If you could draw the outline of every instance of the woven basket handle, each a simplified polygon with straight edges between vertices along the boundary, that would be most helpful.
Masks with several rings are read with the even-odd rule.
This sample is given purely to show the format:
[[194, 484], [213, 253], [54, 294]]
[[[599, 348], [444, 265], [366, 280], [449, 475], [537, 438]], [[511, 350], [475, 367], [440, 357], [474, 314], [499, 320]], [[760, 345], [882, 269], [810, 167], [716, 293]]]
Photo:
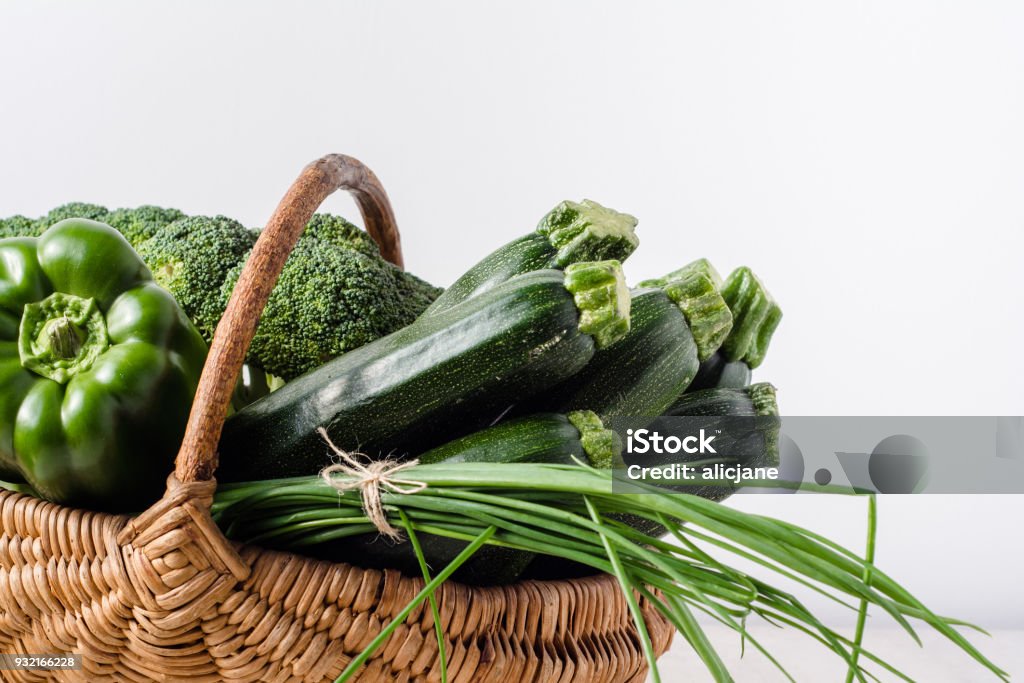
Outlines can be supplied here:
[[338, 189], [347, 189], [356, 199], [367, 231], [380, 247], [383, 257], [398, 266], [403, 266], [399, 233], [389, 200], [379, 180], [371, 170], [353, 157], [332, 153], [306, 166], [280, 202], [258, 239], [242, 271], [215, 333], [201, 377], [181, 448], [176, 459], [175, 477], [182, 483], [211, 480], [217, 465], [217, 446], [230, 401], [249, 346], [255, 333], [261, 313], [289, 255], [307, 223], [324, 199]]

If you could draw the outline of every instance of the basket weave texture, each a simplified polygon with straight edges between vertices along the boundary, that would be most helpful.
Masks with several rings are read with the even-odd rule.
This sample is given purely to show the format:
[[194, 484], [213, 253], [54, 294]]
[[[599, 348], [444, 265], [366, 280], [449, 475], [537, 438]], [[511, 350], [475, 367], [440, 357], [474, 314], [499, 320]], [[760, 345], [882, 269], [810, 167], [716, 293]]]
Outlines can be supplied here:
[[[423, 587], [423, 581], [389, 570], [367, 569], [236, 544], [225, 539], [210, 517], [216, 459], [215, 448], [231, 391], [263, 305], [295, 240], [323, 198], [340, 187], [355, 195], [368, 230], [391, 261], [402, 263], [398, 235], [387, 198], [373, 173], [352, 158], [332, 154], [308, 166], [275, 212], [248, 262], [212, 344], [183, 445], [163, 498], [137, 518], [72, 509], [16, 493], [0, 491], [0, 652], [11, 654], [81, 654], [82, 669], [55, 671], [3, 670], [0, 675], [10, 681], [332, 681]], [[508, 586], [481, 588], [446, 582], [436, 591], [451, 683], [493, 681], [526, 682], [640, 682], [646, 676], [646, 664], [634, 624], [616, 579], [604, 575], [567, 581], [524, 581]], [[360, 681], [440, 681], [440, 664], [432, 614], [423, 602], [373, 655], [355, 678]], [[658, 655], [668, 649], [674, 629], [650, 604], [640, 602]]]

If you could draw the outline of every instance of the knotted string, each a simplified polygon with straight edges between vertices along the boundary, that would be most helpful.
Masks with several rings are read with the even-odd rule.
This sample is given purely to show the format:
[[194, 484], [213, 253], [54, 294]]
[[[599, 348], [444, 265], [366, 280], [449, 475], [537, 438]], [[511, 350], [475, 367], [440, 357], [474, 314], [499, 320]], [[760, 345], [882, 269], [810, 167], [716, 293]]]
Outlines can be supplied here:
[[[388, 523], [381, 499], [381, 487], [398, 494], [414, 494], [427, 489], [427, 484], [423, 482], [396, 478], [394, 474], [418, 464], [418, 460], [399, 462], [390, 458], [372, 461], [368, 464], [363, 464], [355, 456], [363, 455], [358, 453], [351, 454], [336, 446], [331, 440], [326, 430], [321, 427], [317, 430], [334, 453], [340, 458], [341, 462], [332, 464], [321, 471], [321, 475], [328, 485], [340, 492], [360, 489], [363, 509], [368, 518], [382, 534], [394, 540], [399, 540], [401, 535], [400, 531]], [[344, 478], [333, 476], [338, 474], [346, 475]]]

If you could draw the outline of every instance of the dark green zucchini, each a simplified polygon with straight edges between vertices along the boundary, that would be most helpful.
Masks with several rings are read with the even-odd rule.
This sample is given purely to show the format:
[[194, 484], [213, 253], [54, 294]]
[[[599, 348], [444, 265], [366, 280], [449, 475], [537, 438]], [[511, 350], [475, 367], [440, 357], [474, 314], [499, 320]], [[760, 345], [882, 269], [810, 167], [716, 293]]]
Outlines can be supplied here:
[[425, 315], [436, 314], [490, 289], [518, 275], [536, 270], [554, 268], [562, 269], [573, 263], [614, 259], [622, 262], [633, 252], [638, 244], [634, 229], [637, 222], [634, 217], [611, 210], [589, 200], [578, 203], [564, 200], [541, 220], [536, 230], [497, 249], [471, 268], [441, 294], [426, 310]]
[[[575, 464], [577, 459], [597, 467], [608, 467], [621, 457], [621, 442], [615, 432], [605, 428], [594, 412], [578, 411], [567, 415], [544, 413], [507, 421], [460, 438], [424, 453], [418, 458], [421, 463], [491, 462], [497, 465], [515, 462], [536, 462]], [[313, 550], [318, 556], [337, 561], [359, 559], [359, 565], [383, 568], [395, 568], [414, 576], [420, 575], [418, 562], [408, 541], [392, 542], [375, 534], [341, 540]], [[454, 574], [455, 580], [472, 585], [498, 585], [515, 581], [534, 557], [533, 553], [485, 545]], [[436, 571], [450, 563], [468, 544], [463, 541], [421, 532], [417, 536], [429, 566]]]
[[477, 462], [505, 463], [526, 462], [573, 464], [578, 460], [599, 468], [610, 468], [621, 452], [621, 442], [615, 432], [604, 427], [599, 417], [591, 411], [574, 411], [567, 415], [556, 413], [542, 413], [504, 421], [490, 427], [454, 440], [420, 455], [417, 459], [423, 464]]
[[[649, 424], [647, 428], [665, 437], [675, 436], [681, 439], [697, 432], [698, 427], [714, 435], [715, 455], [678, 453], [661, 455], [645, 454], [641, 460], [625, 454], [626, 463], [653, 467], [677, 463], [684, 464], [719, 459], [725, 464], [753, 467], [771, 467], [779, 465], [779, 432], [780, 424], [775, 387], [767, 383], [761, 383], [740, 389], [710, 389], [684, 394], [672, 404], [665, 414]], [[722, 501], [734, 493], [738, 487], [730, 481], [699, 482], [695, 484], [675, 486], [651, 481], [664, 490], [696, 495], [709, 500]], [[528, 577], [547, 579], [583, 575], [587, 569], [557, 558], [538, 556], [528, 569]], [[650, 536], [662, 536], [666, 530], [657, 522], [635, 515], [623, 514], [615, 518]]]
[[731, 388], [740, 389], [749, 385], [752, 373], [749, 365], [743, 361], [727, 361], [720, 350], [701, 363], [696, 376], [687, 388], [686, 392], [693, 392], [713, 388]]
[[705, 390], [682, 395], [665, 411], [664, 416], [735, 416], [740, 417], [779, 416], [776, 396], [777, 390], [771, 383], [762, 382], [741, 388], [721, 388]]
[[598, 349], [616, 342], [628, 332], [630, 300], [618, 261], [575, 264], [563, 271], [545, 270], [524, 274], [442, 313], [424, 316], [411, 325], [335, 359], [245, 407], [227, 420], [219, 446], [220, 464], [217, 476], [220, 481], [246, 481], [317, 473], [330, 462], [328, 449], [316, 429], [324, 426], [337, 446], [378, 457], [382, 454], [414, 455], [487, 424], [496, 412], [515, 400], [538, 393], [579, 371]]
[[653, 418], [663, 413], [691, 382], [697, 372], [702, 353], [715, 350], [728, 333], [731, 323], [731, 313], [710, 278], [700, 273], [691, 273], [680, 279], [663, 281], [657, 286], [632, 291], [630, 332], [615, 346], [597, 351], [584, 369], [534, 400], [518, 405], [515, 412], [538, 409], [560, 411], [591, 409], [604, 418]]
[[[647, 427], [665, 436], [673, 435], [674, 430], [679, 438], [688, 435], [694, 427], [693, 423], [683, 423], [680, 417], [721, 418], [700, 421], [710, 432], [716, 424], [723, 429], [714, 442], [720, 454], [732, 459], [729, 463], [758, 467], [778, 466], [779, 460], [779, 419], [774, 387], [770, 384], [760, 383], [741, 389], [711, 389], [682, 395], [665, 414]], [[524, 571], [522, 578], [549, 580], [575, 577], [593, 573], [591, 568], [557, 557], [539, 554]], [[660, 486], [681, 493], [688, 493], [719, 502], [735, 492], [735, 486], [727, 484], [703, 484], [684, 486]], [[649, 535], [659, 536], [666, 530], [658, 524], [639, 516], [624, 514], [615, 518]], [[675, 454], [662, 456], [660, 461], [654, 456], [645, 454], [642, 464], [646, 466], [693, 462], [716, 456]], [[628, 463], [631, 456], [625, 454]]]
[[[779, 465], [779, 434], [780, 422], [775, 387], [769, 383], [757, 383], [741, 389], [727, 388], [715, 388], [684, 394], [667, 410], [665, 415], [654, 422], [649, 428], [664, 435], [672, 435], [673, 429], [689, 432], [698, 424], [709, 432], [719, 431], [715, 442], [718, 456], [730, 459], [729, 464], [753, 467], [771, 467]], [[715, 501], [725, 500], [737, 488], [729, 482], [686, 487], [679, 489]], [[704, 459], [707, 455], [678, 455], [664, 456], [672, 461], [682, 463]], [[699, 420], [683, 422], [677, 419], [684, 417], [700, 418]]]

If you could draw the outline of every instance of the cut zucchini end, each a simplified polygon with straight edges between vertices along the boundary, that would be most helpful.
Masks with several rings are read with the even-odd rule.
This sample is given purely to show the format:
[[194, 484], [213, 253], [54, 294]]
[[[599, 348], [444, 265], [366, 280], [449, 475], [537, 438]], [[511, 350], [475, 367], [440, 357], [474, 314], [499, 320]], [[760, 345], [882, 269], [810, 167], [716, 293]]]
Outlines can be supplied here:
[[758, 429], [764, 434], [764, 456], [762, 462], [768, 466], [780, 466], [780, 450], [779, 435], [781, 424], [779, 418], [779, 411], [776, 396], [776, 389], [771, 383], [763, 382], [751, 385], [745, 390], [750, 399], [757, 417]]
[[779, 412], [776, 398], [777, 390], [775, 386], [767, 382], [762, 382], [753, 384], [746, 388], [746, 392], [750, 398], [757, 416], [778, 416]]
[[710, 262], [705, 258], [700, 258], [660, 278], [656, 278], [643, 281], [639, 283], [638, 287], [653, 287], [660, 288], [673, 281], [685, 279], [695, 274], [700, 274], [709, 278], [716, 288], [720, 290], [722, 286], [722, 279], [718, 272]]
[[722, 346], [723, 354], [730, 361], [744, 360], [751, 368], [755, 368], [763, 362], [772, 336], [782, 317], [782, 311], [763, 284], [748, 267], [740, 267], [733, 271], [726, 280], [721, 290], [722, 295], [732, 312], [734, 320], [732, 330]]
[[565, 268], [565, 287], [573, 294], [575, 303], [580, 313], [579, 331], [592, 337], [597, 348], [608, 347], [626, 336], [630, 328], [630, 306], [631, 298], [620, 263], [615, 260], [571, 264]]
[[556, 264], [563, 268], [574, 263], [612, 259], [623, 261], [636, 249], [639, 243], [635, 233], [637, 219], [633, 216], [615, 211], [585, 198], [582, 202], [563, 201], [551, 211], [540, 221], [537, 230], [548, 237], [551, 244], [557, 249]]
[[605, 428], [598, 415], [592, 411], [581, 410], [570, 412], [567, 416], [570, 422], [580, 433], [580, 441], [591, 465], [599, 469], [609, 469], [621, 459], [622, 443], [617, 433], [613, 430]]
[[782, 312], [780, 307], [773, 301], [772, 301], [767, 314], [762, 324], [759, 329], [752, 348], [747, 355], [747, 363], [752, 368], [758, 367], [764, 360], [771, 339], [782, 318]]
[[700, 361], [704, 361], [716, 352], [729, 335], [733, 325], [733, 314], [712, 278], [704, 272], [694, 270], [675, 280], [670, 280], [661, 287], [666, 294], [681, 311], [694, 337]]

